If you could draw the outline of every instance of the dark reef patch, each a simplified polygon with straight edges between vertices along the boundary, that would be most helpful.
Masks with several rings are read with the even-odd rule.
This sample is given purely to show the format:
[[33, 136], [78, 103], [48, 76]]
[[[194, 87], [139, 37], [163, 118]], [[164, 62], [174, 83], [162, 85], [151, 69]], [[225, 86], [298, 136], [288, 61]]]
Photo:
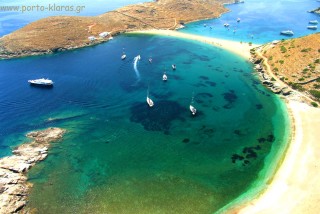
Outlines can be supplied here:
[[256, 109], [260, 110], [264, 107], [263, 106], [262, 104], [256, 104]]
[[205, 76], [199, 76], [200, 79], [205, 80], [209, 80], [209, 77]]
[[212, 81], [206, 80], [208, 81], [205, 81], [206, 84], [210, 86], [214, 87], [218, 84]]
[[188, 138], [186, 138], [181, 141], [184, 143], [189, 143], [190, 141], [190, 139]]
[[238, 98], [234, 91], [235, 90], [228, 90], [230, 91], [222, 94], [224, 98], [227, 102], [228, 103], [223, 106], [226, 109], [230, 109], [232, 108], [234, 103], [237, 99]]
[[130, 109], [131, 113], [130, 121], [132, 122], [139, 123], [143, 126], [145, 130], [150, 131], [162, 131], [166, 134], [169, 134], [170, 126], [171, 126], [171, 122], [175, 120], [179, 120], [184, 121], [180, 114], [188, 113], [188, 109], [181, 106], [178, 102], [163, 100], [157, 100], [154, 107], [150, 108], [146, 102], [141, 102], [133, 104]]

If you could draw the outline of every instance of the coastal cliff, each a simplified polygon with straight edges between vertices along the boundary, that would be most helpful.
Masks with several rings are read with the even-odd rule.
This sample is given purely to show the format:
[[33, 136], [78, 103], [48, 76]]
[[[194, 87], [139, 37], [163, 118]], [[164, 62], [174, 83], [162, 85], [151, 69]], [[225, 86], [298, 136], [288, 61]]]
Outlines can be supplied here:
[[22, 144], [15, 149], [12, 156], [4, 157], [0, 159], [0, 214], [16, 213], [20, 210], [26, 205], [27, 201], [27, 197], [29, 192], [32, 185], [31, 183], [27, 182], [26, 174], [28, 170], [38, 162], [43, 160], [47, 157], [48, 153], [48, 149], [51, 142], [61, 139], [66, 130], [58, 128], [50, 128], [40, 131], [31, 132], [26, 135], [34, 141], [28, 143]]
[[[151, 29], [175, 29], [181, 27], [181, 24], [203, 19], [215, 18], [228, 11], [222, 4], [231, 2], [226, 0], [158, 0], [158, 1], [126, 6], [122, 8], [97, 16], [93, 17], [59, 16], [46, 18], [39, 20], [24, 27], [10, 34], [3, 36], [0, 40], [0, 58], [12, 58], [33, 55], [37, 55], [48, 54], [65, 50], [75, 49], [100, 43], [109, 40], [112, 35], [116, 35], [123, 32]], [[106, 31], [106, 35], [98, 35]]]

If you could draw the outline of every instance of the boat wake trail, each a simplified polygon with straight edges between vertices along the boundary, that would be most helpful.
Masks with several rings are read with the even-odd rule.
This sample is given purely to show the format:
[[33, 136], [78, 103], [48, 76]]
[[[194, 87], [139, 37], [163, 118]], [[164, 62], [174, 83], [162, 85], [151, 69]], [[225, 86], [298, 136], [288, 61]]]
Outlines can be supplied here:
[[135, 57], [133, 62], [133, 66], [138, 79], [139, 81], [140, 79], [140, 74], [138, 69], [137, 66], [138, 63], [141, 58], [139, 54], [138, 56]]

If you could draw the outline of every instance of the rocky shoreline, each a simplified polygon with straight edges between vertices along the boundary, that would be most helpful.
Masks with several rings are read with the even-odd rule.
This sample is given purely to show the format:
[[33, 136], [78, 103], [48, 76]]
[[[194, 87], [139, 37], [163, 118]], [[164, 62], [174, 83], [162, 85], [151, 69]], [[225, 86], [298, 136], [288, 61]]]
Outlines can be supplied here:
[[47, 157], [48, 153], [48, 149], [51, 142], [61, 139], [66, 130], [58, 128], [49, 128], [44, 130], [29, 132], [26, 136], [34, 140], [32, 142], [23, 144], [19, 146], [13, 151], [13, 155], [11, 156], [4, 157], [0, 159], [0, 214], [16, 213], [22, 209], [27, 203], [28, 198], [28, 194], [32, 186], [32, 184], [28, 182], [26, 174], [30, 168]]

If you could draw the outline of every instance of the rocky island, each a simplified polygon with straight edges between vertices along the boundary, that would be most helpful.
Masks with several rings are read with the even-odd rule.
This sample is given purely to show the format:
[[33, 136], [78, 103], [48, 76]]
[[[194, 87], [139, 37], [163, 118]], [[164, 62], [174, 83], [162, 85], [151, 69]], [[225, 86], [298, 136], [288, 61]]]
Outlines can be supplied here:
[[32, 185], [31, 183], [27, 182], [26, 172], [33, 166], [38, 162], [43, 160], [47, 157], [48, 153], [48, 149], [51, 142], [61, 139], [66, 130], [58, 128], [49, 128], [45, 130], [30, 132], [26, 136], [34, 140], [32, 142], [23, 144], [19, 146], [14, 150], [12, 156], [5, 157], [0, 159], [0, 213], [2, 214], [15, 213], [20, 210], [26, 205], [27, 201], [27, 197], [29, 192]]
[[108, 40], [114, 35], [125, 32], [152, 29], [175, 29], [186, 23], [199, 20], [219, 17], [223, 13], [229, 10], [222, 5], [228, 3], [232, 1], [224, 0], [158, 0], [158, 1], [126, 6], [116, 10], [94, 17], [60, 16], [44, 18], [28, 25], [12, 33], [4, 36], [0, 40], [0, 58], [11, 58], [36, 55], [48, 54], [65, 50], [75, 49], [100, 43]]

